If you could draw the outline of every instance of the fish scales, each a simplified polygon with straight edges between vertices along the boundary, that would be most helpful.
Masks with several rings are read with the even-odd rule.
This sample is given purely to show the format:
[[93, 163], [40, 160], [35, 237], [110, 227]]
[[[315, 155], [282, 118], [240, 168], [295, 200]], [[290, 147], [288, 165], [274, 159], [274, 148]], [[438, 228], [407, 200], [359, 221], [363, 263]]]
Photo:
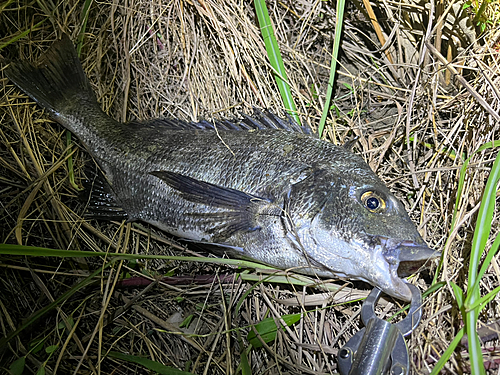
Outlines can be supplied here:
[[269, 112], [256, 111], [252, 116], [243, 115], [240, 120], [190, 123], [175, 119], [160, 119], [120, 123], [109, 117], [101, 110], [69, 38], [65, 35], [46, 52], [35, 66], [25, 61], [12, 64], [6, 69], [6, 76], [48, 111], [53, 118], [76, 135], [95, 159], [105, 176], [105, 180], [96, 180], [92, 209], [102, 217], [110, 217], [122, 209], [130, 220], [141, 220], [179, 237], [200, 243], [214, 250], [315, 276], [334, 277], [366, 281], [395, 297], [410, 301], [411, 293], [402, 278], [415, 271], [429, 259], [440, 256], [425, 244], [402, 205], [362, 159], [345, 148], [339, 147], [315, 137], [310, 129], [300, 126], [289, 119], [281, 119]]
[[[279, 199], [290, 187], [293, 183], [299, 182], [303, 171], [312, 167], [338, 169], [338, 172], [343, 173], [363, 162], [345, 150], [311, 137], [297, 139], [294, 133], [285, 133], [281, 131], [270, 130], [252, 134], [250, 139], [247, 134], [240, 132], [199, 133], [187, 134], [181, 131], [165, 131], [163, 140], [150, 142], [155, 146], [153, 153], [142, 149], [140, 153], [132, 153], [126, 158], [120, 156], [110, 161], [109, 154], [105, 152], [101, 155], [95, 153], [97, 159], [112, 176], [111, 181], [117, 196], [122, 197], [120, 201], [121, 205], [128, 208], [129, 215], [133, 218], [144, 219], [161, 223], [162, 218], [172, 218], [182, 227], [189, 226], [190, 216], [183, 215], [189, 203], [178, 197], [175, 191], [157, 179], [148, 176], [150, 172], [167, 170], [200, 180], [272, 199]], [[133, 142], [115, 140], [110, 142], [118, 148], [122, 142], [124, 149], [132, 150], [136, 147]], [[298, 141], [302, 142], [295, 147], [297, 151], [286, 153], [282, 152], [283, 147]], [[210, 210], [210, 206], [197, 205], [192, 208], [195, 213]], [[349, 163], [343, 168], [337, 167], [344, 163], [349, 155]], [[328, 163], [316, 163], [316, 160], [328, 160]], [[136, 201], [138, 196], [144, 199], [140, 202]], [[154, 190], [157, 194], [146, 194]], [[126, 175], [119, 172], [127, 170]], [[175, 229], [169, 228], [170, 233]]]

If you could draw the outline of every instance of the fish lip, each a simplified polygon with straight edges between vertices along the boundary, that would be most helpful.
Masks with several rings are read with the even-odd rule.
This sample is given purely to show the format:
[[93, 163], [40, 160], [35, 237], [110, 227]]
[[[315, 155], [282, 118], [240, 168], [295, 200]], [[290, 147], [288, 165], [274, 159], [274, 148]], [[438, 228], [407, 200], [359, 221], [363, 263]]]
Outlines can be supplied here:
[[440, 253], [429, 248], [425, 243], [408, 240], [403, 240], [384, 237], [385, 236], [370, 236], [371, 248], [376, 250], [381, 260], [385, 260], [385, 265], [380, 265], [380, 267], [385, 269], [385, 276], [380, 277], [373, 281], [386, 293], [394, 297], [399, 298], [405, 301], [411, 301], [411, 290], [403, 279], [421, 269], [428, 260], [438, 257]]
[[390, 289], [385, 290], [385, 292], [393, 296], [401, 299], [407, 302], [411, 302], [412, 295], [411, 291], [407, 284], [398, 274], [398, 268], [399, 264], [394, 264], [388, 263], [389, 269], [390, 279], [391, 285]]
[[440, 257], [441, 253], [430, 248], [424, 243], [418, 243], [413, 241], [393, 239], [381, 236], [377, 236], [377, 239], [384, 250], [382, 255], [390, 265], [397, 268], [397, 275], [400, 277], [406, 277], [416, 272], [425, 265], [427, 261]]
[[372, 276], [368, 278], [370, 283], [377, 286], [387, 294], [393, 297], [401, 299], [408, 302], [411, 301], [412, 294], [410, 289], [407, 284], [398, 273], [400, 262], [401, 249], [399, 245], [400, 241], [396, 241], [390, 240], [384, 237], [372, 237], [372, 239], [377, 241], [371, 243], [372, 255], [370, 268], [376, 269], [367, 274]]

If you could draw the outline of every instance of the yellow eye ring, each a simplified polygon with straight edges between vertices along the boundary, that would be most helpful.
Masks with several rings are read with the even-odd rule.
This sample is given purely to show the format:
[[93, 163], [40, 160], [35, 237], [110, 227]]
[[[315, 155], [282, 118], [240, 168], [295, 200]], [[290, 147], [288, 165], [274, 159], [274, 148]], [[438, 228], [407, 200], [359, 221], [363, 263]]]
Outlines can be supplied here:
[[363, 193], [361, 197], [361, 201], [365, 207], [366, 208], [371, 212], [376, 213], [380, 212], [385, 211], [386, 207], [386, 203], [384, 199], [374, 191], [368, 191], [364, 193]]

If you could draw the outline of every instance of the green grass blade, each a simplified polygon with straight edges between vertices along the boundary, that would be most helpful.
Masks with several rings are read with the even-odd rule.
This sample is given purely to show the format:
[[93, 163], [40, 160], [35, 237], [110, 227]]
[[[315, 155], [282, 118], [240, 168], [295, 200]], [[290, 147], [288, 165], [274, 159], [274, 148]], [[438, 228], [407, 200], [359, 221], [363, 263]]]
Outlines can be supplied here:
[[423, 298], [425, 298], [432, 293], [442, 288], [446, 285], [446, 283], [445, 281], [441, 281], [439, 282], [434, 284], [429, 287], [423, 294]]
[[11, 44], [24, 37], [30, 33], [34, 31], [48, 19], [48, 16], [41, 21], [36, 24], [31, 28], [28, 29], [24, 31], [18, 35], [10, 39], [6, 42], [1, 45], [0, 46], [0, 51], [7, 46]]
[[79, 57], [80, 55], [83, 44], [88, 19], [90, 8], [93, 2], [93, 0], [86, 0], [83, 7], [80, 21], [81, 23], [80, 31], [78, 36], [77, 49], [77, 53]]
[[[496, 158], [491, 170], [483, 195], [474, 233], [469, 266], [468, 289], [465, 298], [460, 288], [456, 284], [451, 284], [457, 303], [460, 308], [466, 325], [455, 338], [443, 355], [431, 374], [438, 374], [451, 355], [465, 331], [469, 338], [469, 352], [471, 372], [475, 374], [485, 374], [483, 357], [477, 333], [477, 321], [479, 313], [491, 299], [499, 292], [498, 287], [481, 299], [480, 294], [480, 281], [498, 250], [500, 243], [498, 235], [485, 259], [481, 268], [478, 273], [479, 264], [491, 231], [491, 223], [495, 209], [496, 187], [500, 178], [500, 153]], [[465, 180], [465, 174], [472, 156], [486, 149], [500, 146], [500, 140], [486, 143], [476, 150], [464, 163], [461, 169], [450, 233], [452, 232], [456, 224], [456, 218]], [[433, 283], [437, 283], [437, 277], [442, 263], [442, 259], [435, 274]]]
[[462, 327], [455, 337], [434, 367], [430, 375], [437, 375], [441, 373], [441, 371], [452, 355], [455, 349], [464, 335], [464, 328]]
[[139, 254], [130, 254], [84, 251], [68, 250], [52, 249], [20, 245], [0, 244], [0, 255], [29, 256], [42, 256], [66, 258], [91, 257], [102, 257], [132, 260], [135, 259], [157, 259], [183, 261], [220, 264], [225, 264], [248, 268], [272, 270], [276, 270], [275, 268], [261, 264], [249, 261], [233, 259], [229, 259], [201, 257], [167, 256]]
[[457, 194], [454, 210], [450, 232], [454, 229], [456, 222], [456, 216], [458, 211], [458, 207], [461, 197], [463, 191], [463, 187], [465, 180], [465, 174], [470, 161], [472, 157], [476, 154], [485, 150], [486, 149], [498, 147], [500, 146], [500, 140], [498, 141], [488, 142], [484, 144], [475, 151], [470, 157], [466, 159], [460, 170], [459, 185], [458, 183]]
[[242, 375], [252, 375], [251, 367], [249, 363], [248, 356], [249, 352], [250, 354], [251, 346], [248, 348], [244, 348], [243, 342], [241, 338], [241, 334], [239, 334], [238, 337], [239, 344], [241, 348], [240, 355], [240, 365], [242, 373]]
[[[248, 358], [248, 356], [252, 349], [252, 345], [250, 345], [247, 348], [243, 342], [240, 330], [236, 330], [237, 338], [238, 342], [240, 346], [240, 363], [236, 372], [237, 374], [241, 368], [242, 375], [251, 375], [252, 373]], [[241, 296], [236, 305], [235, 312], [235, 316], [240, 316], [240, 309], [243, 303], [250, 293], [254, 291], [257, 287], [267, 279], [263, 279], [258, 281], [254, 284]], [[240, 273], [240, 278], [242, 275]]]
[[173, 367], [166, 366], [161, 363], [151, 360], [147, 358], [115, 352], [110, 352], [106, 355], [112, 358], [121, 359], [121, 360], [140, 365], [156, 373], [163, 375], [192, 375], [192, 373], [179, 370]]
[[464, 300], [464, 295], [462, 290], [457, 284], [452, 281], [450, 281], [450, 284], [454, 293], [457, 304], [460, 310], [463, 312]]
[[466, 315], [466, 330], [468, 338], [468, 349], [470, 360], [471, 374], [481, 375], [485, 374], [484, 362], [482, 353], [481, 349], [481, 345], [478, 337], [476, 328], [478, 313], [476, 312], [480, 309], [474, 309], [476, 310], [469, 311]]
[[483, 262], [483, 264], [477, 276], [477, 278], [473, 286], [472, 285], [472, 289], [476, 289], [479, 288], [479, 284], [482, 277], [488, 268], [493, 258], [497, 253], [499, 249], [500, 241], [500, 235], [498, 235], [495, 239], [490, 250], [489, 249], [488, 253]]
[[491, 225], [495, 208], [496, 193], [496, 189], [500, 176], [500, 155], [498, 153], [487, 181], [481, 202], [473, 238], [470, 258], [468, 278], [469, 285], [472, 286], [467, 292], [467, 297], [464, 304], [467, 311], [465, 319], [466, 325], [466, 330], [469, 340], [469, 354], [470, 358], [471, 372], [475, 374], [485, 374], [484, 363], [479, 339], [477, 335], [477, 319], [480, 312], [479, 306], [472, 309], [468, 308], [471, 306], [476, 306], [476, 302], [480, 299], [480, 294], [478, 274], [479, 263], [485, 249], [491, 230]]
[[260, 270], [266, 270], [271, 273], [267, 276], [242, 273], [238, 275], [245, 281], [259, 282], [280, 283], [291, 284], [301, 286], [320, 287], [326, 290], [334, 292], [341, 288], [337, 285], [329, 283], [324, 284], [304, 275], [295, 274], [283, 275], [283, 271], [269, 266], [254, 262], [244, 260], [202, 257], [168, 256], [156, 255], [115, 253], [84, 251], [53, 249], [21, 245], [7, 244], [0, 244], [0, 255], [23, 256], [32, 256], [70, 258], [93, 257], [102, 257], [131, 260], [142, 259], [156, 259], [208, 263], [229, 265]]
[[487, 303], [491, 302], [496, 296], [500, 291], [500, 285], [493, 290], [482, 297], [473, 304], [471, 304], [468, 308], [467, 313], [469, 309], [470, 310], [473, 310], [479, 307], [479, 310], [482, 310]]
[[70, 131], [66, 129], [66, 144], [68, 157], [67, 160], [68, 176], [70, 184], [75, 190], [80, 191], [84, 190], [84, 189], [78, 186], [75, 181], [74, 168], [73, 160], [72, 156], [74, 152], [71, 146], [72, 142], [72, 136]]
[[320, 286], [324, 289], [332, 292], [336, 292], [343, 287], [335, 284], [329, 283], [318, 282], [318, 281], [310, 278], [310, 277], [298, 274], [291, 274], [285, 275], [281, 274], [274, 275], [270, 275], [264, 278], [262, 275], [250, 274], [241, 273], [239, 276], [242, 280], [247, 281], [257, 282], [262, 281], [270, 283], [278, 283], [290, 285], [314, 287], [315, 286]]
[[14, 0], [9, 0], [5, 2], [1, 5], [0, 6], [0, 12], [3, 12], [5, 8], [7, 8], [10, 4], [14, 2]]
[[275, 72], [275, 77], [279, 91], [283, 101], [283, 104], [286, 110], [299, 125], [301, 124], [293, 98], [281, 55], [273, 30], [265, 0], [254, 0], [254, 4], [259, 23], [269, 60]]
[[472, 243], [471, 258], [469, 269], [468, 280], [471, 286], [475, 284], [478, 275], [477, 271], [481, 257], [485, 249], [486, 244], [490, 234], [492, 221], [495, 208], [496, 190], [497, 184], [500, 178], [500, 154], [498, 154], [496, 158], [487, 181], [483, 195], [476, 223], [476, 226]]
[[[465, 183], [465, 175], [469, 164], [472, 157], [478, 153], [487, 149], [491, 148], [495, 148], [500, 146], [500, 140], [496, 141], [488, 142], [479, 147], [476, 151], [474, 151], [470, 157], [466, 159], [460, 170], [459, 181], [457, 189], [456, 197], [452, 219], [452, 220], [449, 232], [451, 234], [456, 226], [456, 222], [459, 204], [462, 196], [464, 183]], [[443, 259], [441, 259], [436, 270], [433, 281], [433, 284], [436, 283], [442, 266]], [[446, 242], [446, 246], [450, 238]]]
[[54, 301], [43, 308], [39, 310], [32, 315], [16, 330], [8, 334], [0, 340], [0, 348], [4, 348], [9, 341], [13, 338], [17, 336], [24, 330], [33, 324], [39, 319], [65, 301], [77, 292], [89, 284], [95, 281], [95, 277], [99, 276], [102, 272], [105, 269], [115, 262], [109, 262], [102, 267], [97, 270], [88, 276], [80, 282], [72, 287], [58, 298]]
[[[247, 336], [247, 339], [254, 348], [262, 347], [262, 344], [258, 336], [267, 344], [275, 340], [277, 335], [277, 332], [280, 327], [284, 330], [285, 328], [283, 327], [281, 322], [277, 322], [275, 318], [270, 317], [265, 319], [254, 325], [255, 329], [257, 332], [256, 334], [254, 330], [250, 330]], [[300, 320], [302, 314], [298, 313], [296, 314], [292, 314], [282, 315], [281, 317], [285, 323], [289, 326], [293, 325]]]
[[335, 37], [334, 41], [330, 72], [330, 76], [328, 84], [326, 97], [322, 115], [318, 129], [319, 135], [321, 139], [323, 133], [326, 122], [326, 119], [329, 113], [331, 98], [332, 98], [334, 81], [336, 72], [336, 68], [338, 57], [338, 53], [340, 48], [342, 28], [343, 24], [343, 18], [344, 12], [345, 0], [337, 0], [336, 15], [336, 20]]

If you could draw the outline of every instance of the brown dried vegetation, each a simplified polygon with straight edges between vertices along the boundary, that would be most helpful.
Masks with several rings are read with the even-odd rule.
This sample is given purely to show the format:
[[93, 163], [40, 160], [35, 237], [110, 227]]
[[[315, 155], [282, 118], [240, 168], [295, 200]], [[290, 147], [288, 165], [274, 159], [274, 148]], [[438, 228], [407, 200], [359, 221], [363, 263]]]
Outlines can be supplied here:
[[[447, 243], [456, 196], [459, 170], [464, 160], [485, 143], [497, 139], [500, 105], [500, 32], [496, 24], [480, 36], [471, 25], [472, 15], [462, 10], [462, 5], [439, 1], [436, 10], [427, 3], [375, 1], [372, 6], [386, 42], [383, 49], [362, 3], [347, 3], [340, 65], [334, 102], [325, 133], [326, 139], [339, 144], [359, 136], [355, 148], [404, 203], [430, 246], [445, 253], [442, 270], [436, 280], [452, 281], [465, 288], [471, 239], [481, 196], [496, 150], [487, 150], [474, 156], [467, 172], [463, 194], [458, 206], [458, 226]], [[0, 348], [1, 372], [19, 357], [27, 355], [26, 373], [35, 373], [42, 363], [48, 373], [146, 373], [145, 368], [106, 356], [111, 351], [141, 356], [198, 374], [237, 374], [241, 348], [237, 334], [241, 333], [244, 347], [249, 326], [267, 318], [302, 312], [300, 322], [279, 332], [276, 340], [248, 353], [253, 374], [311, 374], [336, 373], [336, 352], [359, 328], [360, 302], [345, 302], [367, 295], [367, 285], [333, 281], [345, 286], [342, 298], [319, 288], [255, 281], [268, 275], [251, 269], [245, 282], [232, 276], [242, 271], [231, 266], [188, 262], [114, 262], [65, 301]], [[191, 120], [251, 113], [253, 106], [269, 108], [283, 115], [281, 101], [266, 54], [252, 3], [233, 0], [93, 2], [90, 8], [80, 58], [105, 112], [120, 120], [174, 117]], [[66, 132], [4, 77], [2, 61], [0, 77], [0, 242], [60, 249], [182, 255], [198, 255], [199, 249], [184, 249], [165, 234], [136, 223], [107, 223], [84, 219], [85, 205], [78, 197], [87, 165], [93, 162], [75, 138], [68, 144]], [[336, 12], [333, 2], [297, 0], [267, 4], [301, 119], [315, 128], [321, 116], [328, 79]], [[0, 327], [4, 336], [20, 327], [25, 319], [50, 304], [109, 260], [0, 256]], [[32, 1], [0, 3], [0, 55], [6, 59], [35, 59], [64, 31], [77, 41], [84, 18], [84, 2]], [[408, 341], [413, 374], [428, 374], [463, 324], [451, 289], [446, 286], [424, 300], [422, 323]], [[468, 373], [467, 351], [460, 346], [446, 366], [449, 373]], [[500, 283], [499, 265], [495, 259], [482, 281], [483, 296]], [[486, 364], [494, 369], [498, 361], [498, 337], [492, 333], [484, 347]], [[500, 317], [498, 297], [481, 312], [480, 325], [496, 322]], [[429, 268], [410, 280], [425, 290], [431, 284], [437, 264], [431, 264]], [[389, 317], [401, 307], [396, 300], [381, 301], [380, 317]], [[126, 285], [119, 280], [125, 274], [145, 277], [154, 283]], [[44, 339], [44, 349], [54, 344], [59, 347], [50, 358], [46, 351], [30, 351], [36, 339]], [[68, 157], [71, 153], [76, 186], [69, 184]], [[189, 315], [194, 317], [188, 328], [179, 325]], [[498, 3], [491, 2], [490, 14], [498, 15]]]

